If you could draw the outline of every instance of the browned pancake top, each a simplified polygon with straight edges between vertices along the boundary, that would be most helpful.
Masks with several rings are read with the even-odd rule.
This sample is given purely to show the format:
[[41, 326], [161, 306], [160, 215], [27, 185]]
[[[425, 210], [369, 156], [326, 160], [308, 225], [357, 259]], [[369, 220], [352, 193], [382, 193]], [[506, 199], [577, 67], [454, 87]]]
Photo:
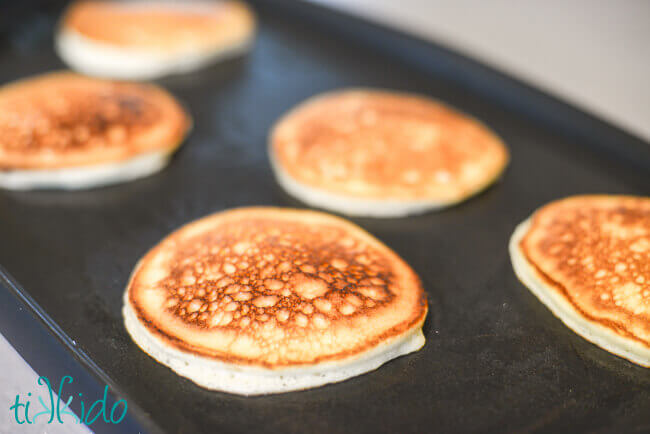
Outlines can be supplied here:
[[155, 86], [93, 79], [70, 73], [53, 73], [25, 80], [0, 88], [0, 169], [55, 168], [118, 161], [149, 151], [172, 149], [179, 144], [189, 125], [189, 119], [175, 100], [165, 92]]
[[578, 196], [551, 203], [535, 213], [531, 226], [521, 243], [523, 253], [555, 290], [559, 291], [577, 310], [590, 319], [608, 327], [620, 334], [640, 342], [650, 347], [650, 198], [621, 196]]
[[426, 311], [426, 298], [415, 273], [394, 253], [357, 227], [338, 218], [315, 212], [261, 208], [249, 208], [216, 214], [186, 226], [168, 237], [145, 257], [135, 272], [130, 285], [130, 300], [139, 316], [153, 331], [184, 349], [230, 361], [275, 366], [283, 366], [350, 357], [401, 334], [422, 323]]
[[121, 2], [103, 1], [80, 1], [70, 7], [63, 21], [63, 26], [96, 41], [118, 46], [162, 51], [166, 52], [178, 49], [202, 47], [208, 48], [217, 45], [226, 45], [231, 42], [239, 42], [250, 35], [254, 27], [254, 17], [246, 5], [237, 1], [185, 1], [181, 2], [149, 1]]
[[278, 164], [293, 178], [302, 183], [334, 193], [367, 198], [428, 199], [446, 201], [458, 200], [484, 187], [502, 171], [508, 160], [508, 152], [498, 137], [480, 123], [444, 105], [423, 97], [393, 92], [361, 89], [328, 93], [308, 100], [279, 121], [271, 137], [271, 147]]

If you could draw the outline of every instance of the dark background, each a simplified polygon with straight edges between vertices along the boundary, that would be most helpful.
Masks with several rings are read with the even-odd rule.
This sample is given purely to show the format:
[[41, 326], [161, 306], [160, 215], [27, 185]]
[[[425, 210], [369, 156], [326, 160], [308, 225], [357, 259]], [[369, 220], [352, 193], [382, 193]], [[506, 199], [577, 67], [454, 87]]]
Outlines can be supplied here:
[[[50, 23], [56, 20], [60, 12], [69, 2], [65, 0], [0, 0], [0, 47], [6, 48], [11, 47], [16, 40], [22, 36], [33, 39], [41, 39], [45, 31], [49, 30]], [[35, 32], [35, 25], [39, 27], [38, 23], [42, 23], [43, 32]]]

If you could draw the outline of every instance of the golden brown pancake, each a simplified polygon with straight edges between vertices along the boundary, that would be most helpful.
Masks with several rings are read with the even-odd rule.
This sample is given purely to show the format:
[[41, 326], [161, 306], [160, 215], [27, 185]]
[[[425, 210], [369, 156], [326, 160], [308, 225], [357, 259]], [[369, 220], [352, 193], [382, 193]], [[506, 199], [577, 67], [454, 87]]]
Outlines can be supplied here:
[[57, 43], [60, 54], [75, 69], [94, 75], [122, 78], [149, 78], [170, 73], [194, 69], [228, 53], [243, 51], [251, 42], [255, 27], [255, 17], [247, 5], [238, 1], [176, 1], [79, 1], [70, 6], [62, 21]]
[[417, 276], [409, 266], [387, 247], [352, 223], [323, 213], [277, 208], [242, 208], [214, 214], [182, 227], [153, 248], [137, 265], [125, 294], [125, 319], [127, 328], [138, 345], [160, 362], [205, 387], [243, 394], [275, 393], [317, 386], [369, 371], [390, 359], [418, 349], [424, 344], [421, 329], [427, 310], [426, 296]]
[[485, 188], [497, 178], [508, 162], [508, 151], [499, 138], [482, 124], [434, 100], [419, 96], [379, 90], [354, 89], [332, 92], [317, 96], [298, 106], [278, 122], [271, 135], [269, 154], [279, 183], [290, 193], [308, 204], [352, 215], [397, 216], [422, 212], [459, 202]]
[[[101, 172], [109, 165], [115, 165], [115, 171], [108, 174], [117, 178], [124, 174], [119, 172], [120, 164], [127, 164], [136, 158], [160, 155], [166, 158], [180, 145], [190, 125], [189, 117], [171, 95], [157, 86], [94, 79], [67, 72], [47, 74], [18, 81], [0, 88], [0, 177], [26, 175], [28, 180], [38, 176], [51, 175], [43, 186], [58, 186], [56, 176], [65, 176], [65, 170], [82, 169]], [[85, 178], [78, 179], [83, 187]]]
[[650, 366], [650, 198], [644, 197], [595, 195], [591, 196], [576, 196], [550, 203], [536, 212], [531, 219], [520, 226], [514, 234], [511, 244], [513, 264], [519, 277], [559, 318], [580, 335], [609, 351], [644, 366]]

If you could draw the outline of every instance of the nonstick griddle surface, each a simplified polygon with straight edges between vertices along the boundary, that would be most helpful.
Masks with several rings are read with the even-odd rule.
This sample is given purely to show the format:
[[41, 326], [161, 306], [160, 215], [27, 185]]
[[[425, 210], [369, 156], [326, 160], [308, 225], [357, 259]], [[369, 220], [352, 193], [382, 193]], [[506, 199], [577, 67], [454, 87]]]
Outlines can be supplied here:
[[[166, 170], [146, 179], [114, 187], [78, 192], [0, 192], [0, 263], [127, 397], [130, 408], [168, 432], [350, 432], [644, 432], [650, 431], [650, 372], [597, 348], [564, 327], [514, 276], [506, 247], [514, 226], [547, 201], [578, 193], [649, 194], [650, 173], [591, 146], [590, 142], [561, 133], [442, 78], [420, 71], [301, 20], [283, 18], [281, 13], [271, 10], [260, 13], [260, 31], [251, 56], [198, 72], [159, 81], [185, 103], [195, 120], [194, 130]], [[315, 93], [346, 86], [370, 86], [417, 92], [438, 98], [486, 122], [502, 136], [512, 152], [512, 161], [501, 181], [477, 197], [451, 209], [410, 218], [384, 220], [352, 219], [394, 249], [420, 274], [429, 297], [430, 311], [424, 330], [428, 342], [421, 351], [393, 361], [371, 373], [341, 383], [302, 392], [250, 398], [203, 390], [151, 359], [133, 344], [122, 325], [122, 292], [135, 262], [155, 243], [182, 224], [219, 210], [246, 205], [305, 206], [285, 195], [275, 183], [267, 161], [266, 138], [270, 126], [286, 110]], [[51, 49], [51, 38], [35, 44], [31, 42], [0, 52], [0, 83], [63, 67]]]

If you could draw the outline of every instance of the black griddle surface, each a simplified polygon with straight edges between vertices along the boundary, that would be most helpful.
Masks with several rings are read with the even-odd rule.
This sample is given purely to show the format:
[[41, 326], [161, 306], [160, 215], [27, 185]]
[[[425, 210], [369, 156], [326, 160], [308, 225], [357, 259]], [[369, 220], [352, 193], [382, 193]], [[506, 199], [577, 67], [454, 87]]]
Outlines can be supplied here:
[[[566, 328], [515, 278], [506, 248], [514, 226], [547, 201], [579, 193], [649, 194], [650, 172], [591, 146], [588, 141], [550, 128], [463, 87], [355, 43], [328, 34], [321, 28], [266, 9], [260, 14], [260, 30], [251, 55], [200, 72], [159, 81], [185, 103], [196, 122], [192, 133], [166, 170], [149, 178], [118, 186], [79, 192], [0, 192], [0, 262], [28, 293], [124, 393], [131, 409], [167, 432], [195, 433], [202, 432], [387, 432], [650, 432], [650, 372], [595, 347]], [[153, 360], [134, 345], [122, 325], [122, 292], [134, 264], [149, 248], [180, 225], [221, 209], [252, 205], [305, 207], [284, 194], [274, 181], [267, 159], [265, 138], [272, 123], [295, 104], [319, 92], [350, 86], [369, 86], [416, 92], [438, 98], [484, 121], [501, 135], [511, 150], [512, 161], [501, 181], [476, 197], [451, 209], [410, 218], [382, 220], [352, 219], [394, 249], [420, 274], [429, 297], [430, 312], [424, 328], [427, 342], [422, 351], [390, 362], [376, 371], [341, 383], [307, 391], [249, 399], [201, 389]], [[62, 67], [47, 39], [37, 45], [0, 51], [0, 83]]]

